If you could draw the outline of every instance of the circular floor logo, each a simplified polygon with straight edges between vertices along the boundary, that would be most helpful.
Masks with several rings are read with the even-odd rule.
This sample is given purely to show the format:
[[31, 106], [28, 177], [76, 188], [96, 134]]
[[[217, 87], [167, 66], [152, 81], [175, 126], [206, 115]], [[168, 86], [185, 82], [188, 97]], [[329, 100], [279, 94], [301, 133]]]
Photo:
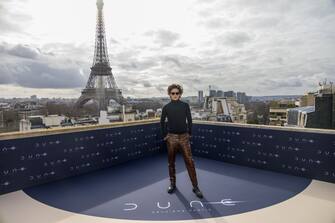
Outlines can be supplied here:
[[167, 188], [169, 184], [167, 160], [165, 153], [157, 156], [149, 157], [79, 176], [30, 188], [24, 190], [28, 195], [37, 200], [54, 207], [82, 214], [103, 217], [133, 220], [176, 220], [199, 219], [232, 215], [267, 207], [286, 200], [302, 191], [310, 184], [311, 180], [289, 175], [235, 165], [199, 157], [193, 157], [196, 165], [199, 186], [205, 198], [199, 199], [192, 191], [192, 186], [182, 157], [178, 155], [176, 160], [177, 180], [177, 190], [172, 194], [167, 194]]

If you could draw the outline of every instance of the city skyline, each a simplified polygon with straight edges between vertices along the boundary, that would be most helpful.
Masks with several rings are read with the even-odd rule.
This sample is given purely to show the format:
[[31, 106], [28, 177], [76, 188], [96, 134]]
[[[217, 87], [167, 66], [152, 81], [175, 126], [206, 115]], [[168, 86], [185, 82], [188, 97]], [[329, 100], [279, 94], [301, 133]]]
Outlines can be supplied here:
[[[149, 93], [158, 97], [166, 95], [166, 88], [168, 84], [176, 81], [184, 86], [186, 96], [197, 95], [198, 90], [207, 90], [209, 85], [225, 90], [241, 91], [253, 96], [272, 95], [303, 94], [307, 91], [315, 90], [319, 82], [334, 75], [335, 51], [333, 23], [335, 25], [335, 2], [330, 0], [316, 1], [284, 1], [269, 2], [261, 0], [243, 1], [208, 1], [202, 0], [174, 1], [147, 0], [139, 2], [115, 0], [111, 1], [105, 0], [104, 13], [109, 53], [115, 78], [126, 97], [147, 97]], [[35, 94], [39, 97], [78, 97], [88, 78], [93, 57], [96, 11], [95, 0], [89, 1], [71, 0], [73, 1], [9, 0], [0, 2], [0, 60], [0, 87], [1, 97], [24, 97]]]

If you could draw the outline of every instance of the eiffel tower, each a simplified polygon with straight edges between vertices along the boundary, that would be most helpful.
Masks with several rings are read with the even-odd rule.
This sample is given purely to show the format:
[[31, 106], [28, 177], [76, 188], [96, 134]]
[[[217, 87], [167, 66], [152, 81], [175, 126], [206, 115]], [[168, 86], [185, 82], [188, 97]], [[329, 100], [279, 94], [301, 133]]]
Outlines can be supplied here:
[[97, 16], [96, 34], [95, 47], [94, 58], [89, 78], [87, 83], [85, 89], [82, 90], [81, 95], [75, 104], [75, 108], [82, 108], [88, 101], [92, 99], [97, 101], [99, 110], [107, 110], [107, 107], [110, 100], [113, 99], [118, 103], [122, 105], [126, 103], [126, 102], [122, 95], [122, 90], [118, 88], [113, 75], [109, 60], [108, 55], [106, 40], [104, 20], [103, 13], [103, 7], [104, 5], [103, 0], [97, 0], [96, 4], [98, 9]]

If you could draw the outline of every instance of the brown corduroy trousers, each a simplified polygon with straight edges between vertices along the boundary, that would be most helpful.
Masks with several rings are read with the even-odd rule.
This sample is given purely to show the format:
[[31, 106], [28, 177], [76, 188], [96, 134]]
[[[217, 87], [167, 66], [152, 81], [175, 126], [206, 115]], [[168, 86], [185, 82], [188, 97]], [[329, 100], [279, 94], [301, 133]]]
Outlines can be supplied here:
[[167, 136], [168, 136], [166, 140], [167, 144], [168, 154], [168, 164], [170, 180], [171, 184], [176, 185], [176, 175], [175, 164], [176, 154], [178, 151], [178, 149], [182, 149], [181, 150], [188, 173], [193, 186], [197, 188], [198, 184], [195, 167], [193, 158], [192, 157], [190, 141], [189, 142], [190, 137], [188, 133], [176, 134], [168, 133]]

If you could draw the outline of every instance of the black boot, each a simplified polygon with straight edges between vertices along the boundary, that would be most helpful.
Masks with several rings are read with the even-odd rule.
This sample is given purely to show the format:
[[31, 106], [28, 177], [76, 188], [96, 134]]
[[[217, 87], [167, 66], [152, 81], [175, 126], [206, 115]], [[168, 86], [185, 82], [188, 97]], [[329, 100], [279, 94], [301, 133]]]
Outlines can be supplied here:
[[173, 193], [176, 188], [176, 185], [172, 184], [170, 184], [167, 191], [169, 193]]
[[194, 187], [193, 190], [194, 194], [195, 193], [197, 197], [202, 198], [203, 198], [203, 194], [202, 193], [198, 187]]

